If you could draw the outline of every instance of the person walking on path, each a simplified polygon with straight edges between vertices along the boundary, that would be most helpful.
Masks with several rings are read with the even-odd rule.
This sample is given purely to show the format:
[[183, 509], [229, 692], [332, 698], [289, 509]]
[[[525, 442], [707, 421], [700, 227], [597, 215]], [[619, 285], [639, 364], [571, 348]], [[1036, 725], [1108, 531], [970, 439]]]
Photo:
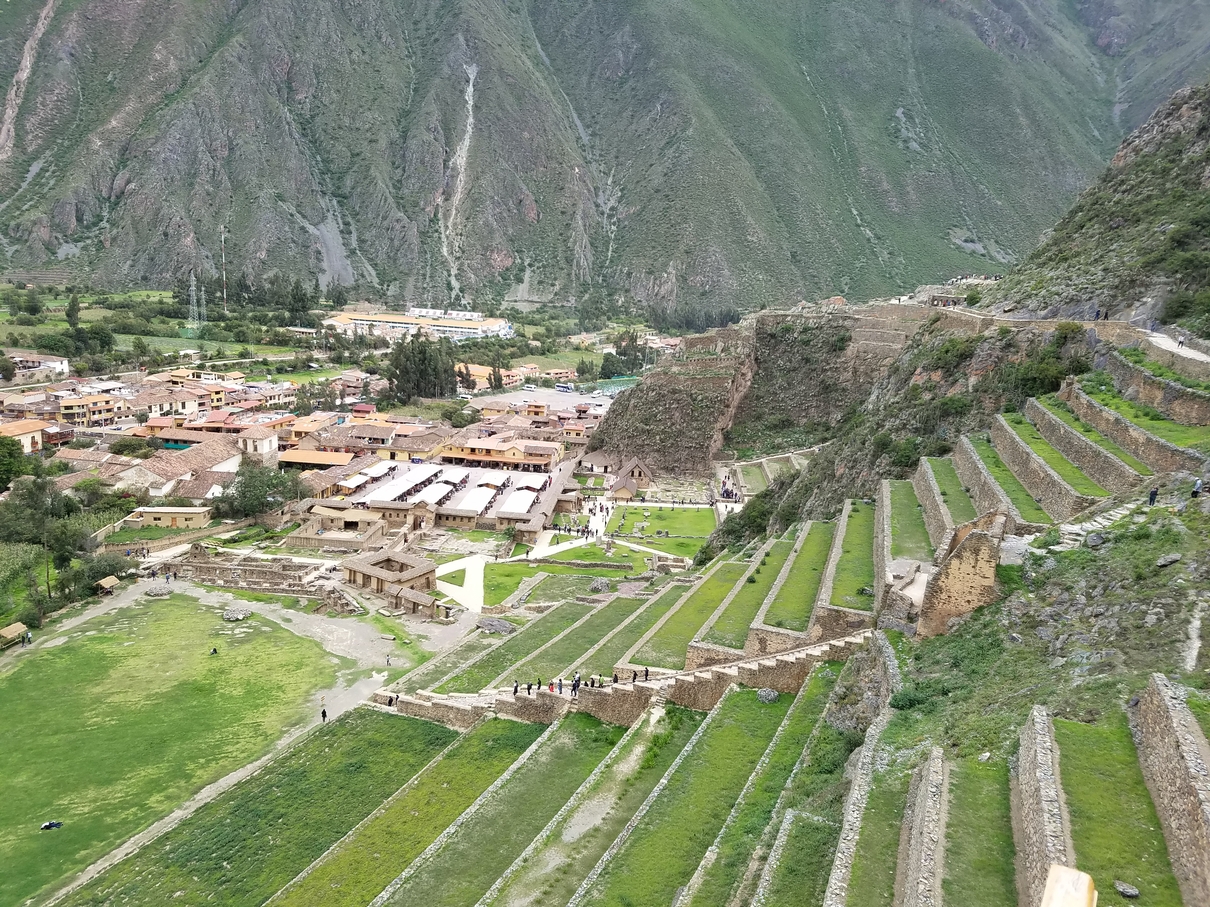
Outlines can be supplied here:
[[386, 655], [386, 664], [388, 667], [391, 666], [391, 656], [389, 652]]
[[1178, 336], [1178, 348], [1183, 348], [1185, 341], [1185, 336], [1183, 333]]
[[558, 694], [562, 696], [563, 690], [563, 679], [559, 677], [558, 682]]
[[1203, 488], [1203, 481], [1199, 476], [1195, 482], [1192, 491], [1191, 497], [1194, 499], [1198, 498]]
[[637, 680], [637, 671], [632, 671], [632, 684], [636, 682]]
[[615, 686], [618, 682], [618, 676], [616, 672], [613, 675], [612, 681]]
[[646, 682], [649, 678], [649, 669], [645, 666], [644, 673], [644, 679]]
[[519, 682], [516, 680], [514, 680], [513, 691], [513, 695], [515, 698], [518, 694], [519, 688]]
[[527, 683], [526, 692], [527, 690], [527, 696], [532, 696], [532, 685], [531, 683]]
[[322, 723], [326, 723], [327, 717], [326, 707], [321, 709], [321, 719]]
[[1149, 506], [1155, 506], [1158, 494], [1158, 486], [1153, 486], [1150, 491], [1148, 499], [1149, 501]]

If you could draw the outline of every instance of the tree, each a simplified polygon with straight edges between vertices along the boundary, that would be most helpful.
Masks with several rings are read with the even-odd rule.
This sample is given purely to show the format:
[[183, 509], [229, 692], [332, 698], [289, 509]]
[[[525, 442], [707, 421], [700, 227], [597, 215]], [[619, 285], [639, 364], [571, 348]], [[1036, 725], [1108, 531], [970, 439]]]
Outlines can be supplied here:
[[23, 309], [26, 314], [33, 316], [41, 314], [43, 307], [40, 297], [36, 289], [29, 289], [26, 293], [26, 298], [24, 302]]
[[0, 490], [7, 489], [13, 479], [25, 473], [26, 463], [24, 451], [20, 442], [14, 438], [6, 437], [0, 437]]
[[79, 326], [80, 304], [78, 295], [73, 293], [70, 297], [67, 305], [65, 309], [65, 317], [68, 324], [72, 329]]
[[290, 472], [282, 473], [270, 467], [260, 466], [245, 460], [239, 468], [236, 479], [223, 495], [215, 500], [215, 507], [222, 512], [238, 516], [255, 516], [283, 506], [288, 501], [301, 499], [306, 490], [296, 473]]
[[504, 389], [504, 383], [501, 370], [498, 364], [491, 369], [489, 384], [491, 389], [498, 391]]
[[121, 437], [112, 442], [109, 446], [109, 451], [115, 454], [143, 458], [147, 458], [153, 455], [154, 451], [145, 439], [136, 437]]
[[0, 355], [0, 379], [7, 381], [11, 381], [16, 373], [16, 363], [6, 356]]
[[20, 294], [16, 289], [10, 287], [4, 291], [4, 304], [13, 318], [22, 313], [22, 302]]
[[408, 339], [400, 339], [393, 347], [385, 369], [388, 385], [383, 395], [383, 400], [406, 404], [415, 397], [448, 397], [455, 393], [457, 385], [455, 374], [455, 357], [453, 347], [449, 340], [430, 341], [417, 334]]

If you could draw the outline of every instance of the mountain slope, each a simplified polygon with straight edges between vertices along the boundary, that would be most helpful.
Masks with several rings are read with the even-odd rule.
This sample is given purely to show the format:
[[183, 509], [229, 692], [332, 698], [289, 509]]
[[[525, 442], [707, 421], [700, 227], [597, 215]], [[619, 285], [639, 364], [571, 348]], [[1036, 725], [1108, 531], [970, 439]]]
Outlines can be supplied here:
[[[191, 266], [213, 270], [226, 224], [229, 262], [254, 274], [279, 271], [368, 286], [431, 303], [579, 296], [593, 284], [662, 308], [751, 308], [839, 292], [858, 297], [900, 290], [947, 272], [1004, 269], [1094, 173], [1125, 126], [1166, 82], [1209, 70], [1210, 25], [1191, 2], [1072, 9], [1056, 0], [875, 3], [691, 0], [606, 5], [554, 0], [410, 0], [406, 3], [278, 0], [233, 3], [131, 0], [13, 0], [0, 11], [0, 79], [13, 86], [11, 152], [0, 145], [0, 266], [67, 265], [111, 284], [167, 284]], [[35, 49], [28, 81], [17, 70], [23, 47]], [[46, 33], [29, 40], [53, 1]]]

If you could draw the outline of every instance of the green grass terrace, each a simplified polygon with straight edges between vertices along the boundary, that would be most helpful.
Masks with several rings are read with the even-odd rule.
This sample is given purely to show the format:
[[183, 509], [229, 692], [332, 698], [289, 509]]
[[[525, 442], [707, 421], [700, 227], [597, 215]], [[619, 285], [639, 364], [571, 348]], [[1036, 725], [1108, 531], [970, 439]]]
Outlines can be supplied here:
[[813, 522], [810, 527], [809, 532], [791, 566], [787, 578], [766, 613], [765, 624], [800, 632], [805, 631], [810, 621], [825, 569], [836, 527], [835, 523]]
[[1079, 469], [1043, 438], [1036, 428], [1019, 413], [1006, 413], [1003, 417], [1016, 434], [1064, 480], [1079, 494], [1100, 497], [1108, 496], [1108, 492], [1090, 479]]
[[779, 540], [772, 545], [753, 574], [742, 585], [732, 601], [703, 637], [706, 642], [743, 650], [750, 626], [769, 593], [793, 547], [793, 542], [789, 540]]
[[[633, 533], [636, 523], [644, 522], [648, 523], [641, 537], [628, 535], [626, 540], [666, 553], [684, 557], [693, 557], [706, 539], [716, 528], [714, 509], [709, 507], [676, 507], [656, 504], [645, 506], [641, 505], [619, 506], [611, 516], [607, 526], [607, 532], [625, 534]], [[668, 532], [668, 537], [656, 537], [656, 531]]]
[[647, 599], [631, 598], [615, 598], [562, 638], [536, 655], [525, 664], [526, 676], [534, 675], [544, 678], [566, 676], [564, 673], [616, 627], [647, 603]]
[[962, 759], [951, 764], [949, 786], [950, 797], [946, 825], [945, 867], [943, 889], [945, 902], [973, 907], [1002, 907], [1016, 903], [1014, 864], [1015, 853], [1012, 831], [1008, 764], [1004, 761], [979, 762], [973, 759]]
[[893, 558], [908, 558], [928, 563], [932, 561], [934, 553], [924, 520], [923, 511], [911, 482], [906, 480], [892, 480], [890, 484], [891, 510], [890, 518], [891, 538], [891, 554]]
[[951, 461], [947, 458], [929, 458], [929, 463], [945, 503], [955, 524], [960, 524], [976, 518], [978, 514]]
[[1147, 476], [1154, 474], [1149, 467], [1092, 427], [1078, 419], [1063, 402], [1052, 396], [1038, 398], [1038, 403], [1067, 425], [1098, 446], [1120, 460], [1140, 475]]
[[1195, 449], [1203, 453], [1210, 454], [1210, 426], [1186, 426], [1168, 419], [1155, 409], [1126, 400], [1117, 393], [1110, 377], [1103, 373], [1094, 373], [1081, 379], [1081, 387], [1086, 395], [1149, 433], [1178, 447]]
[[873, 557], [873, 546], [875, 530], [875, 507], [853, 500], [842, 545], [842, 552], [838, 560], [833, 583], [831, 602], [835, 606], [861, 610], [871, 610], [873, 606], [873, 595], [863, 593], [864, 588], [872, 590], [875, 579]]
[[1026, 522], [1040, 524], [1052, 523], [1052, 518], [1045, 512], [1022, 484], [1003, 462], [989, 440], [973, 438], [969, 440], [978, 456], [1008, 498]]
[[687, 593], [689, 587], [679, 584], [673, 584], [651, 599], [648, 605], [632, 620], [620, 629], [593, 654], [584, 658], [574, 668], [587, 676], [595, 675], [610, 676], [629, 650]]
[[725, 561], [715, 570], [646, 643], [633, 660], [636, 664], [673, 670], [684, 670], [688, 646], [708, 619], [747, 570], [747, 564]]

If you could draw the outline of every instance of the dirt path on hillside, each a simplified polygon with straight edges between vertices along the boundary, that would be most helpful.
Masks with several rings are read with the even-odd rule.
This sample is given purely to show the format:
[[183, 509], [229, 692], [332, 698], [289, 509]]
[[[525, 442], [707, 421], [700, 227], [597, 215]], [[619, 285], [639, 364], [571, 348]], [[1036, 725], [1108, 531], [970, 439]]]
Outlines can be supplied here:
[[22, 56], [6, 96], [4, 109], [0, 119], [0, 162], [12, 157], [15, 139], [15, 121], [31, 74], [39, 43], [49, 25], [54, 13], [56, 0], [48, 0], [39, 17], [33, 31], [24, 46]]

